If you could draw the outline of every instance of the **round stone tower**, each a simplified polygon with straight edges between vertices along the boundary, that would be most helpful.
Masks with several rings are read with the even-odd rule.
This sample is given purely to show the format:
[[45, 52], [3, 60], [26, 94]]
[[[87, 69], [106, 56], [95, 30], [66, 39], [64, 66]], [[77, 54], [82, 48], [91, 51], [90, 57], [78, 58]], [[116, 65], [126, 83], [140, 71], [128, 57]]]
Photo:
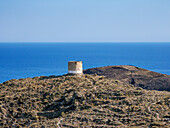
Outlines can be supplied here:
[[82, 61], [69, 61], [68, 64], [68, 73], [71, 74], [83, 74]]

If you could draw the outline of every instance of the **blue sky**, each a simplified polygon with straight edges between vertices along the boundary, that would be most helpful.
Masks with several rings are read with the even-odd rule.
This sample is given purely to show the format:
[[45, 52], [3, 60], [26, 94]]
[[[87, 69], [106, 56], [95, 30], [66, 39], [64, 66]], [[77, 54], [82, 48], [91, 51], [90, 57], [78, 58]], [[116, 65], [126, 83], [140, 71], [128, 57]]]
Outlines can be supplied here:
[[0, 0], [0, 42], [170, 42], [170, 0]]

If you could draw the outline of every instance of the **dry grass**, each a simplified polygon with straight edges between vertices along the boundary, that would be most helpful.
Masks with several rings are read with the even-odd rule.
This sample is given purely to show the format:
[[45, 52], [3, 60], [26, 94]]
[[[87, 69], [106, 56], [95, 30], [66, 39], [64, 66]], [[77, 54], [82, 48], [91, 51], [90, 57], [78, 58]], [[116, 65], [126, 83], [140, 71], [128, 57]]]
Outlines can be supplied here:
[[102, 76], [93, 75], [71, 76], [61, 76], [39, 77], [16, 80], [11, 80], [0, 84], [0, 127], [36, 127], [38, 128], [43, 126], [46, 127], [114, 127], [170, 127], [170, 109], [170, 92], [162, 91], [148, 91], [143, 89], [139, 87], [137, 88], [132, 85], [125, 84], [119, 81], [111, 79], [108, 79]]

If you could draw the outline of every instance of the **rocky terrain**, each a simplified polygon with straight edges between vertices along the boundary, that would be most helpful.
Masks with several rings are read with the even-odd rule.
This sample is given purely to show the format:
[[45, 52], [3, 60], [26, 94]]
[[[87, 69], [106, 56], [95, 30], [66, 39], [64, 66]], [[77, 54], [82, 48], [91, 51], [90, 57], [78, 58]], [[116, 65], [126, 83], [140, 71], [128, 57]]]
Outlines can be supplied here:
[[162, 90], [170, 91], [170, 75], [169, 75], [158, 73], [144, 69], [138, 67], [127, 65], [122, 65], [120, 66], [110, 66], [94, 68], [89, 69], [85, 70], [84, 71], [85, 74], [94, 74], [106, 76], [106, 77], [111, 78], [122, 81], [123, 82], [128, 84], [132, 84], [137, 87], [141, 87], [145, 89], [151, 90], [155, 90], [164, 91]]
[[131, 84], [124, 83], [120, 81], [112, 79], [107, 78], [103, 76], [85, 74], [81, 76], [71, 76], [67, 75], [61, 76], [53, 76], [45, 77], [45, 76], [30, 78], [16, 80], [16, 79], [11, 80], [0, 84], [0, 127], [6, 128], [10, 127], [17, 128], [23, 127], [36, 128], [50, 128], [56, 127], [69, 128], [84, 127], [90, 128], [122, 127], [120, 128], [132, 127], [136, 128], [137, 127], [163, 127], [167, 128], [170, 127], [170, 92], [166, 91], [145, 90], [140, 87], [135, 87]]

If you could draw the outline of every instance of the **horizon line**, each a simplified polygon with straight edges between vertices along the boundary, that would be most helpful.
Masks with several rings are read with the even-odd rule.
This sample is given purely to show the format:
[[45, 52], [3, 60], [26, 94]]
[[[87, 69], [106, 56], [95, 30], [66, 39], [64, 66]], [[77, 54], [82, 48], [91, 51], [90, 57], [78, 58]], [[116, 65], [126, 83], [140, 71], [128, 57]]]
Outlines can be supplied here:
[[92, 42], [94, 41], [90, 42], [77, 42], [79, 41], [71, 42], [32, 42], [34, 41], [29, 42], [25, 41], [25, 42], [18, 41], [20, 42], [0, 42], [1, 43], [170, 43], [170, 42], [165, 41], [167, 42], [162, 42], [158, 41], [160, 42], [156, 41], [157, 42], [150, 41], [146, 42], [148, 41], [142, 42], [133, 42], [135, 41], [129, 42], [131, 41], [125, 42]]

